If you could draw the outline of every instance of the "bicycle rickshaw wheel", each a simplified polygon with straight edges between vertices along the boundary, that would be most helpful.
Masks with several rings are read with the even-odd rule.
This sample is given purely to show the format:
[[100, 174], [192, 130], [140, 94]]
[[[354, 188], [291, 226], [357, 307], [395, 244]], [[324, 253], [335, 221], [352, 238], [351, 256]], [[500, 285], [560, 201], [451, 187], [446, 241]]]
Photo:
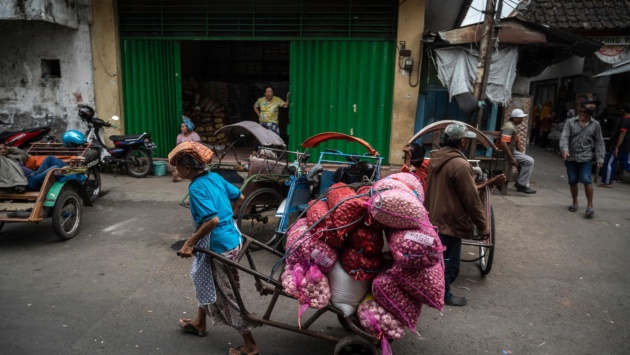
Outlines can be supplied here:
[[379, 354], [379, 352], [375, 345], [370, 342], [362, 337], [358, 335], [354, 334], [355, 335], [350, 335], [343, 338], [336, 344], [334, 351], [334, 355], [375, 355]]
[[53, 208], [52, 217], [52, 223], [54, 231], [60, 239], [64, 241], [73, 238], [78, 232], [81, 219], [81, 208], [82, 202], [80, 197], [77, 192], [71, 189], [65, 189], [58, 197]]
[[479, 254], [480, 256], [479, 265], [482, 275], [485, 276], [490, 273], [492, 267], [494, 254], [495, 240], [495, 234], [496, 232], [495, 227], [495, 223], [494, 214], [492, 206], [490, 208], [491, 226], [490, 235], [491, 247], [483, 246], [479, 247]]
[[[246, 197], [238, 212], [237, 225], [242, 233], [266, 245], [269, 245], [274, 242], [276, 235], [276, 231], [280, 218], [276, 216], [277, 211], [283, 199], [281, 195], [276, 190], [269, 188], [264, 188], [253, 191], [250, 195]], [[253, 250], [260, 250], [261, 248], [253, 244], [249, 246]]]

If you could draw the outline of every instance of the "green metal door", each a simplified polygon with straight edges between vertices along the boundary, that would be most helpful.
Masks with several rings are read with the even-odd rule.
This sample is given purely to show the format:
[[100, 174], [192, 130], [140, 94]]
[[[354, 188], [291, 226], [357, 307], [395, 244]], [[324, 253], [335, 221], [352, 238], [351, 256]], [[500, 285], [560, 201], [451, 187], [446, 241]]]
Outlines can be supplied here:
[[[290, 114], [288, 130], [290, 148], [295, 149], [307, 138], [315, 134], [330, 131], [343, 133], [358, 137], [367, 141], [386, 158], [390, 143], [393, 86], [395, 61], [395, 43], [390, 41], [340, 41], [295, 41], [291, 43], [290, 92]], [[341, 150], [345, 153], [364, 153], [367, 151], [357, 144], [344, 141], [335, 141], [322, 146]], [[311, 152], [319, 154], [320, 149]]]
[[124, 40], [122, 53], [123, 63], [124, 112], [125, 134], [132, 134], [150, 132], [152, 138], [157, 145], [156, 157], [166, 157], [175, 144], [176, 137], [179, 133], [182, 111], [182, 103], [180, 69], [180, 56], [179, 43], [174, 41]]

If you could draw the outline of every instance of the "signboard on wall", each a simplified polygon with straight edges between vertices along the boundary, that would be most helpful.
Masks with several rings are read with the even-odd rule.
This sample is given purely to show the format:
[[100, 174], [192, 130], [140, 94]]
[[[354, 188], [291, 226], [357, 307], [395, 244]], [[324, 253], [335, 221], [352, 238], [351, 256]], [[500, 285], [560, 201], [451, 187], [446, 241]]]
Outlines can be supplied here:
[[618, 62], [624, 59], [627, 55], [630, 48], [630, 36], [603, 36], [599, 37], [591, 37], [589, 38], [605, 45], [595, 53], [597, 57], [601, 60], [606, 63], [613, 64]]
[[514, 96], [508, 101], [507, 101], [504, 107], [503, 115], [502, 124], [507, 121], [510, 117], [513, 110], [518, 108], [523, 110], [528, 116], [524, 118], [522, 124], [517, 126], [519, 139], [520, 139], [526, 152], [527, 146], [528, 138], [528, 131], [530, 119], [530, 114], [532, 107], [532, 96]]

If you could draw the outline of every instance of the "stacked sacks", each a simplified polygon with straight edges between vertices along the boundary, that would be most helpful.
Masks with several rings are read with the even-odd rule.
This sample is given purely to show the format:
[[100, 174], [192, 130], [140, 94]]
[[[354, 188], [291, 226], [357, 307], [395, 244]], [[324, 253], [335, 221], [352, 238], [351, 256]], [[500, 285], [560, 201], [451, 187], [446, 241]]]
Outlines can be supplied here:
[[[340, 309], [345, 316], [356, 314], [367, 332], [383, 339], [385, 348], [388, 339], [398, 339], [404, 335], [404, 326], [414, 330], [424, 304], [441, 310], [443, 306], [444, 286], [442, 253], [443, 247], [423, 205], [423, 188], [412, 174], [400, 173], [378, 181], [373, 186], [361, 186], [356, 191], [344, 183], [336, 183], [323, 195], [326, 199], [314, 200], [309, 203], [305, 218], [298, 220], [288, 233], [286, 260], [292, 271], [284, 271], [283, 282], [302, 303], [311, 305], [290, 281], [294, 278], [306, 278], [294, 270], [299, 264], [303, 273], [314, 267], [327, 275], [330, 289], [330, 303]], [[386, 236], [394, 260], [393, 265], [384, 266], [383, 250]], [[374, 299], [363, 299], [370, 289]], [[320, 301], [311, 304], [320, 307]]]

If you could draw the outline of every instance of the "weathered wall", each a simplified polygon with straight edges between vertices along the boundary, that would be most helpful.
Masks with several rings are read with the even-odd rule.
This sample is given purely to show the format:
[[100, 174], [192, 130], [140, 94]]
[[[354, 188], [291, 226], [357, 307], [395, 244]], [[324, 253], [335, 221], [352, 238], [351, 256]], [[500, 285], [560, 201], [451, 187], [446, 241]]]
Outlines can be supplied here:
[[401, 3], [399, 7], [397, 42], [406, 41], [406, 49], [411, 50], [414, 63], [412, 73], [404, 73], [398, 66], [398, 53], [396, 53], [396, 73], [394, 81], [393, 107], [391, 141], [389, 156], [390, 165], [402, 165], [402, 149], [406, 143], [414, 134], [415, 119], [420, 85], [418, 80], [420, 67], [421, 53], [421, 39], [424, 29], [425, 7], [425, 0], [408, 0]]
[[[2, 56], [0, 63], [0, 120], [7, 122], [9, 126], [0, 127], [0, 130], [29, 128], [45, 125], [53, 126], [52, 134], [60, 137], [66, 129], [76, 129], [85, 130], [85, 125], [81, 123], [77, 115], [77, 104], [84, 103], [92, 104], [94, 100], [92, 66], [89, 26], [90, 15], [89, 0], [78, 0], [77, 4], [78, 20], [78, 29], [72, 29], [40, 21], [0, 21], [0, 52]], [[41, 59], [56, 59], [60, 60], [61, 78], [42, 78]]]
[[95, 108], [99, 117], [106, 120], [114, 116], [118, 116], [122, 119], [115, 124], [121, 128], [106, 129], [105, 137], [123, 132], [124, 122], [121, 91], [122, 85], [119, 73], [120, 63], [120, 50], [117, 18], [118, 14], [115, 0], [92, 0], [92, 9], [91, 40], [94, 68], [94, 78]]
[[61, 25], [76, 29], [78, 28], [77, 7], [78, 0], [3, 0], [0, 3], [0, 20], [30, 20], [43, 21]]

